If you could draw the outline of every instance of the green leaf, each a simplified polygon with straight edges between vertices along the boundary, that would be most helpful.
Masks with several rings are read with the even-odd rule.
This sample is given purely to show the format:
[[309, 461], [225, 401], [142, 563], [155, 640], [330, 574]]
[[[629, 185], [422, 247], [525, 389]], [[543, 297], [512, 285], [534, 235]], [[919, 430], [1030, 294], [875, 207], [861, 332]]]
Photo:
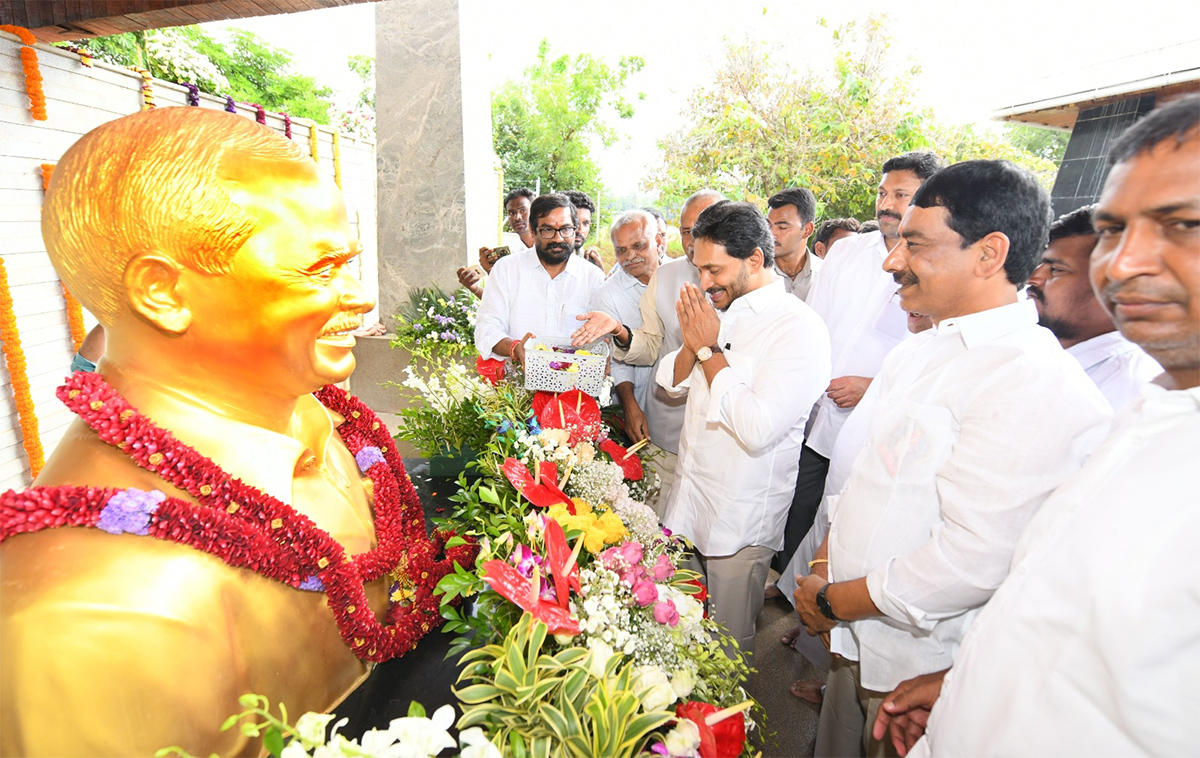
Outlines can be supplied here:
[[266, 730], [263, 737], [263, 745], [265, 750], [275, 758], [279, 758], [284, 746], [283, 737], [279, 727], [275, 725], [271, 725]]
[[411, 718], [424, 718], [426, 715], [426, 711], [423, 705], [414, 700], [415, 701], [411, 701], [408, 709], [407, 716]]

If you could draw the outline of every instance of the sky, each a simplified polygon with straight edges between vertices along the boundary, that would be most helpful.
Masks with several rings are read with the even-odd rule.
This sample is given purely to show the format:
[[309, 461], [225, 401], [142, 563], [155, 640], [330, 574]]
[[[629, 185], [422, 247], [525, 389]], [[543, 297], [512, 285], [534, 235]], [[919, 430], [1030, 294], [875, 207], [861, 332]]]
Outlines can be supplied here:
[[[1200, 68], [1200, 1], [1160, 0], [1145, 4], [1107, 0], [1006, 0], [1002, 2], [842, 0], [832, 3], [750, 0], [596, 0], [590, 5], [554, 4], [537, 14], [537, 5], [460, 0], [462, 20], [487, 32], [471, 36], [485, 40], [489, 86], [495, 88], [534, 62], [541, 39], [548, 38], [554, 54], [587, 52], [614, 63], [622, 55], [641, 55], [646, 66], [628, 82], [631, 93], [646, 93], [631, 120], [613, 120], [625, 137], [612, 147], [596, 152], [608, 189], [619, 195], [633, 190], [657, 158], [657, 141], [685, 125], [681, 115], [690, 93], [709, 82], [723, 62], [726, 41], [757, 40], [770, 46], [772, 57], [797, 71], [827, 70], [831, 63], [830, 29], [873, 14], [885, 14], [896, 66], [918, 65], [921, 71], [916, 81], [918, 103], [932, 108], [940, 119], [953, 123], [985, 123], [995, 110], [1044, 97], [1174, 68]], [[361, 86], [344, 62], [350, 54], [374, 54], [374, 3], [365, 3], [322, 10], [218, 23], [246, 28], [293, 54], [298, 69], [351, 98]]]

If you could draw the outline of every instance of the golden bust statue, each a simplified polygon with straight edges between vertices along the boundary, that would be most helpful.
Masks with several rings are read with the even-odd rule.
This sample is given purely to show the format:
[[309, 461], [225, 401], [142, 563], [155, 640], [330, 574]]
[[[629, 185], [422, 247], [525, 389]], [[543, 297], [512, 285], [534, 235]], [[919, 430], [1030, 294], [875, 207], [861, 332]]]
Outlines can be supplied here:
[[[44, 203], [43, 233], [50, 256], [65, 283], [107, 330], [107, 347], [98, 374], [140, 413], [238, 479], [289, 505], [333, 537], [351, 557], [376, 547], [372, 493], [336, 427], [344, 420], [310, 393], [348, 377], [354, 368], [352, 331], [373, 306], [347, 268], [358, 251], [340, 194], [295, 144], [242, 117], [198, 108], [159, 108], [112, 121], [79, 139], [57, 166]], [[56, 528], [10, 537], [0, 547], [0, 752], [4, 755], [145, 755], [174, 744], [198, 755], [257, 754], [262, 747], [236, 731], [217, 731], [244, 692], [259, 693], [297, 713], [330, 709], [365, 677], [368, 668], [343, 641], [325, 595], [288, 586], [181, 543], [89, 528]], [[199, 499], [134, 462], [121, 445], [108, 444], [77, 418], [33, 485], [44, 488], [78, 485], [159, 492], [195, 504]], [[366, 586], [372, 612], [378, 617], [388, 602], [383, 578]]]

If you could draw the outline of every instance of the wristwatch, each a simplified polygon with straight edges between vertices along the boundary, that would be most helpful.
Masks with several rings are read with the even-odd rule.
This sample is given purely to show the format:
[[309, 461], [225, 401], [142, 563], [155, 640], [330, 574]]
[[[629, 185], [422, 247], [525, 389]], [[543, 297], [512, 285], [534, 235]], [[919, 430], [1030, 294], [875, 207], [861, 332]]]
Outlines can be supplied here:
[[711, 358], [716, 354], [720, 354], [722, 351], [719, 345], [715, 346], [706, 346], [702, 347], [698, 350], [696, 355], [699, 362], [703, 363]]
[[825, 584], [818, 592], [815, 598], [816, 604], [821, 613], [829, 619], [835, 621], [841, 621], [834, 612], [831, 604], [825, 593], [831, 584]]

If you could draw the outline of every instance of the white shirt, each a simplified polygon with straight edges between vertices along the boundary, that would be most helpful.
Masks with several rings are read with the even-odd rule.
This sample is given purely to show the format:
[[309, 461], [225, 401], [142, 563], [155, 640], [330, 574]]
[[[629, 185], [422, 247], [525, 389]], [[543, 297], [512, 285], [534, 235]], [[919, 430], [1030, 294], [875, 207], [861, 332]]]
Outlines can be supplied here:
[[776, 274], [782, 279], [787, 292], [802, 300], [806, 300], [823, 264], [824, 260], [808, 250], [805, 256], [805, 263], [794, 277], [789, 276], [780, 269], [777, 262], [774, 267]]
[[[593, 297], [591, 308], [614, 316], [630, 330], [642, 327], [640, 301], [648, 286], [628, 274], [618, 265], [614, 271], [600, 286]], [[611, 363], [611, 374], [614, 386], [627, 382], [632, 383], [636, 400], [644, 412], [647, 406], [652, 376], [652, 366], [637, 366], [614, 359]]]
[[1025, 531], [1014, 555], [1012, 572], [971, 628], [931, 714], [926, 737], [913, 755], [981, 756], [985, 755], [1180, 756], [1197, 754], [1195, 728], [1200, 712], [1195, 691], [1200, 675], [1200, 500], [1195, 469], [1200, 443], [1200, 388], [1169, 392], [1154, 384], [1118, 416], [1113, 431], [1078, 474], [1057, 490]]
[[477, 313], [475, 333], [475, 346], [481, 356], [504, 359], [509, 356], [492, 354], [492, 348], [503, 338], [521, 339], [529, 331], [540, 337], [569, 337], [581, 324], [575, 317], [588, 311], [593, 295], [603, 279], [603, 274], [598, 267], [574, 255], [569, 256], [564, 270], [552, 280], [534, 250], [530, 249], [500, 259], [493, 267]]
[[860, 660], [863, 687], [887, 692], [906, 678], [947, 668], [968, 626], [1006, 576], [1018, 536], [1049, 494], [1077, 470], [1106, 432], [1111, 411], [1095, 386], [1047, 329], [1040, 327], [1034, 302], [1023, 301], [942, 322], [936, 329], [917, 335], [889, 355], [867, 394], [877, 394], [867, 440], [838, 499], [830, 503], [829, 567], [832, 582], [866, 577], [871, 598], [884, 615], [841, 625], [832, 650]]
[[729, 556], [750, 545], [782, 549], [784, 523], [792, 500], [805, 422], [816, 396], [828, 385], [830, 367], [828, 333], [819, 317], [808, 306], [787, 293], [779, 279], [737, 298], [723, 315], [718, 340], [729, 365], [716, 375], [710, 388], [699, 362], [677, 387], [673, 382], [676, 350], [663, 357], [655, 375], [658, 383], [674, 395], [687, 394], [677, 471], [663, 521], [672, 530], [689, 537], [702, 555], [710, 557]]
[[[906, 315], [895, 296], [898, 286], [891, 275], [882, 269], [888, 252], [882, 232], [873, 232], [843, 238], [834, 244], [826, 257], [821, 271], [808, 295], [807, 302], [824, 320], [830, 332], [833, 365], [832, 377], [855, 376], [875, 377], [888, 353], [909, 335]], [[809, 447], [827, 458], [831, 456], [836, 436], [853, 408], [838, 408], [835, 402], [821, 392], [807, 443]]]
[[1161, 366], [1137, 345], [1126, 339], [1119, 331], [1115, 330], [1074, 345], [1067, 349], [1068, 353], [1078, 360], [1089, 377], [1100, 389], [1115, 411], [1120, 410], [1134, 399], [1140, 396], [1141, 390], [1163, 371]]

